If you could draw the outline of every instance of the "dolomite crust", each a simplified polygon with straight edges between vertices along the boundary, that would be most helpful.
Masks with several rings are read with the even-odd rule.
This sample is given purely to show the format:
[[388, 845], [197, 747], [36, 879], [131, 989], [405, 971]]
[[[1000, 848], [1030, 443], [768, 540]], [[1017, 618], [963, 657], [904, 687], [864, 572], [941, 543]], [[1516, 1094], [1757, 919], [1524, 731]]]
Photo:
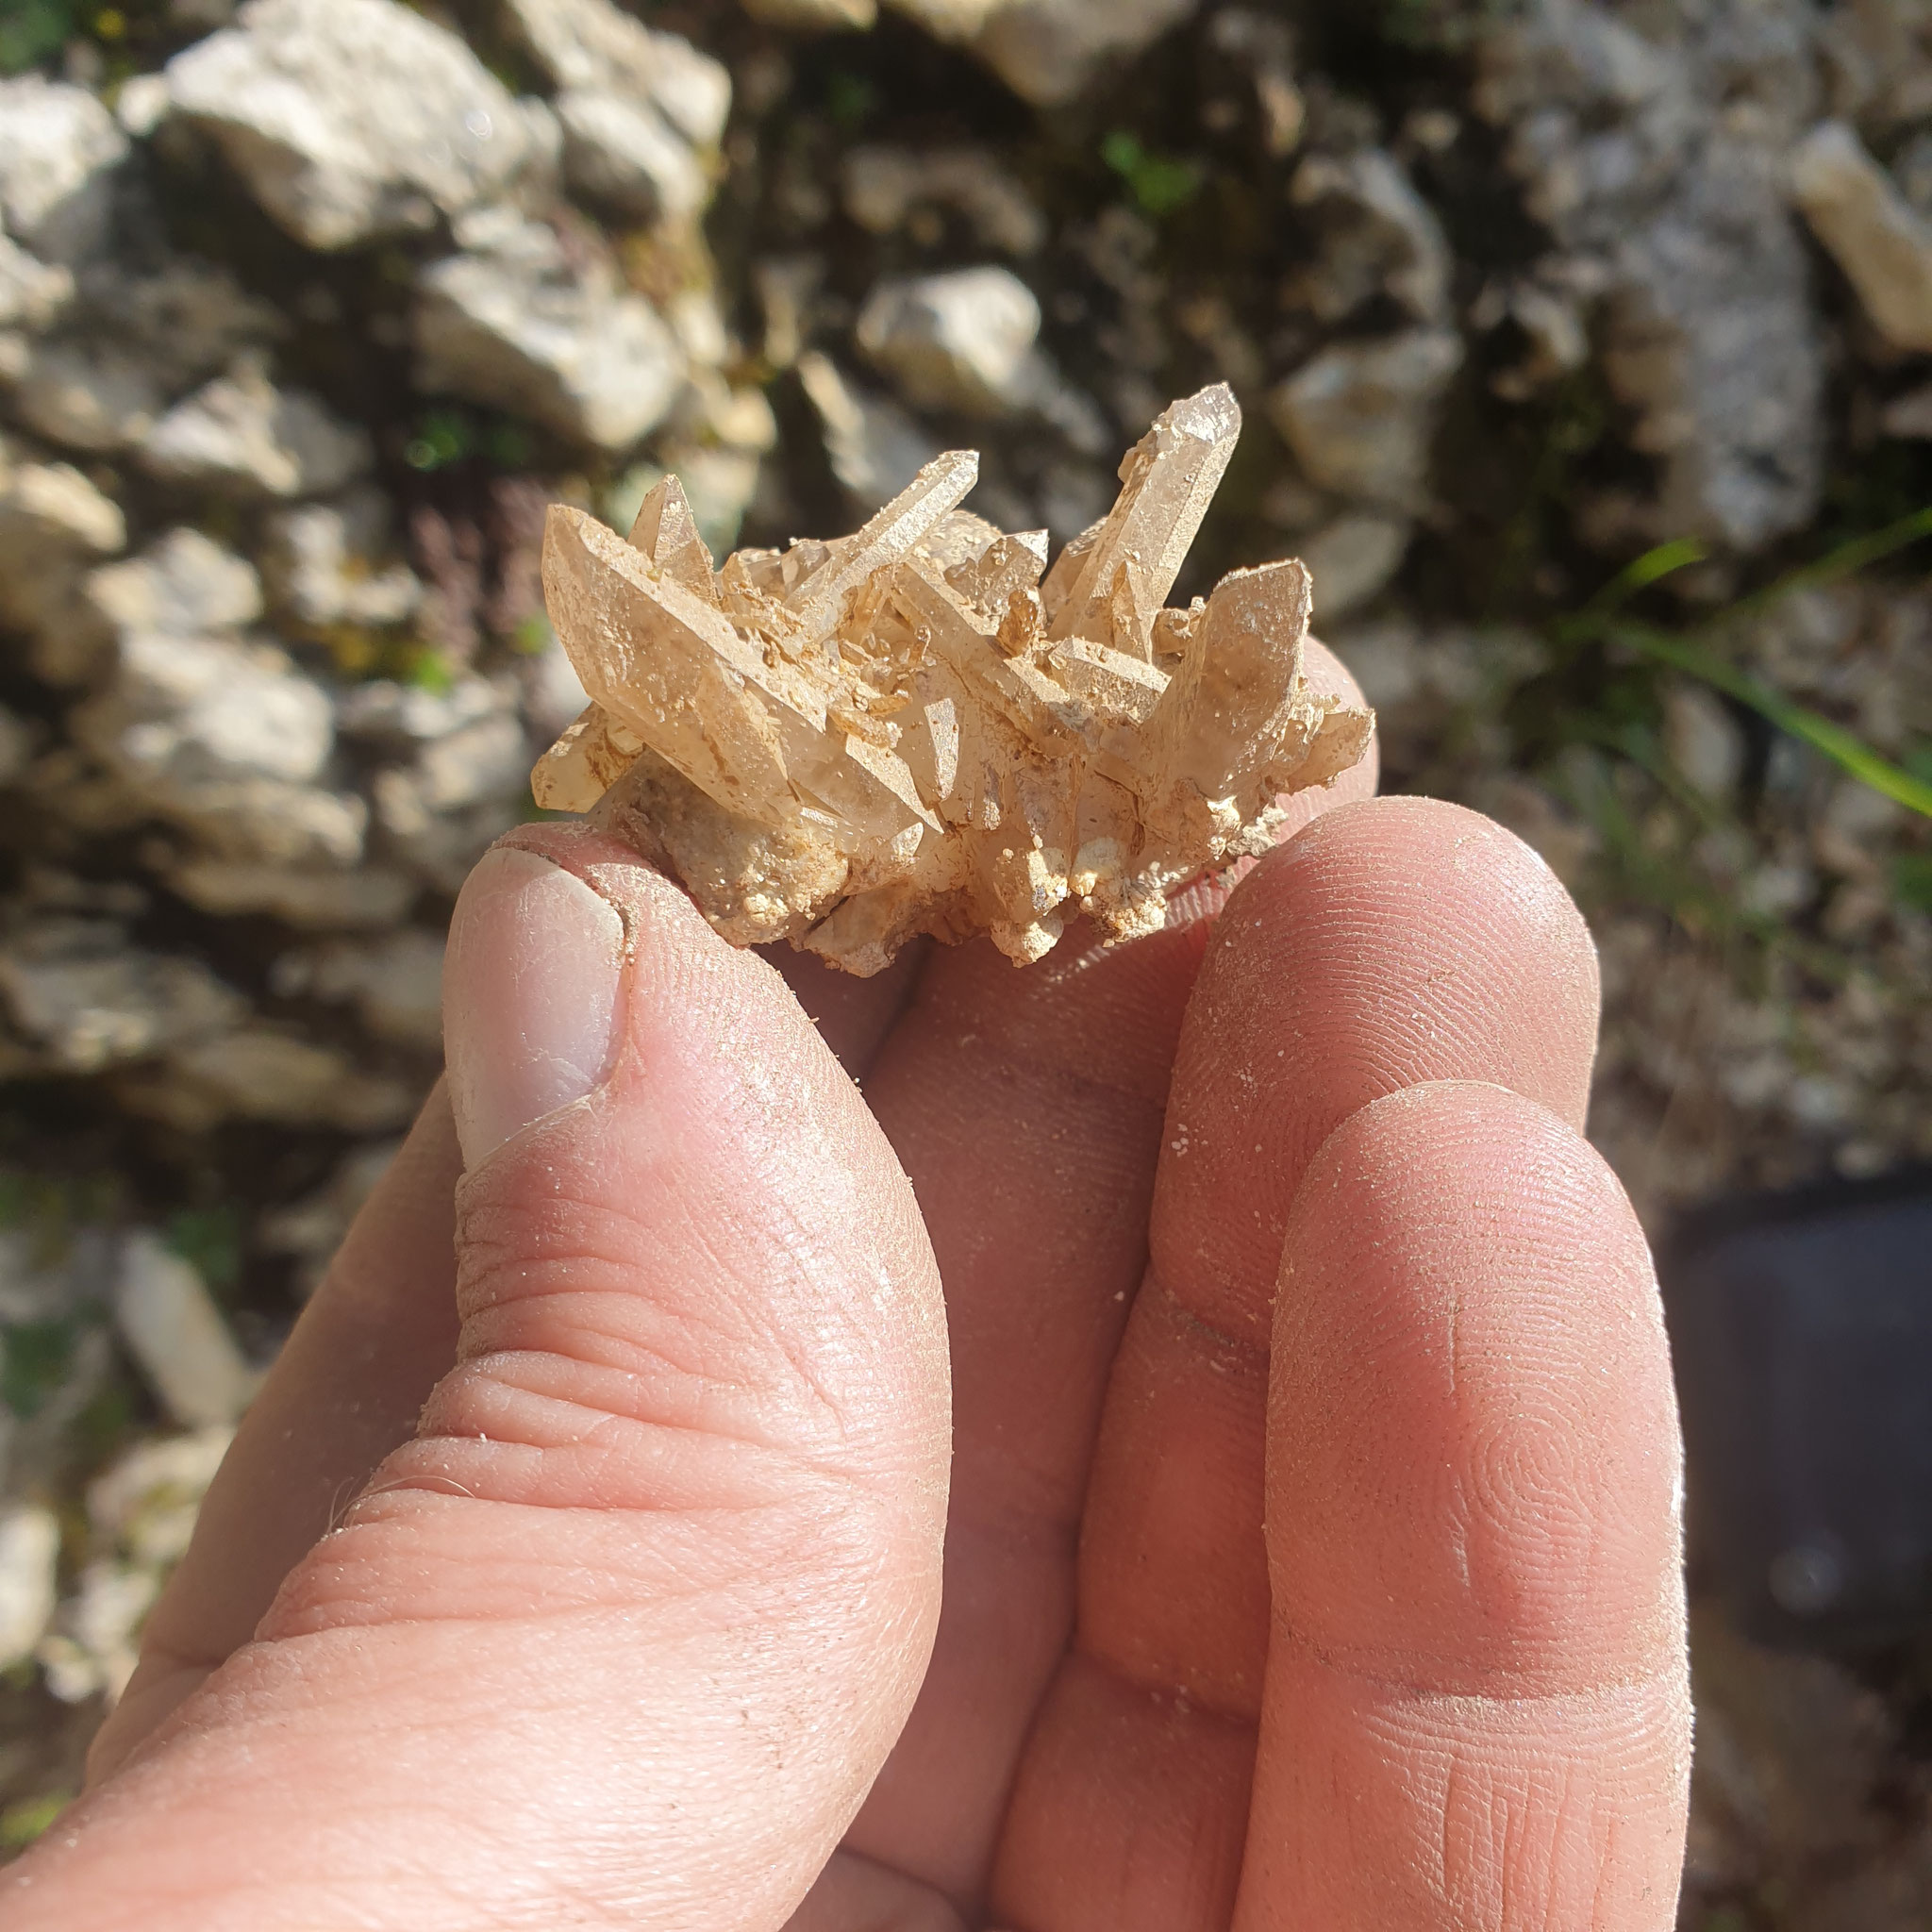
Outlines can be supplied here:
[[535, 800], [548, 809], [591, 813], [678, 878], [716, 930], [741, 946], [783, 939], [862, 977], [877, 973], [916, 935], [956, 942], [985, 931], [1016, 964], [1038, 961], [1081, 912], [1117, 941], [1160, 929], [1170, 891], [1207, 869], [1268, 848], [1289, 793], [1326, 783], [1363, 755], [1374, 716], [1312, 692], [1302, 671], [1311, 583], [1298, 560], [1236, 572], [1185, 611], [1163, 607], [1240, 436], [1241, 413], [1229, 389], [1220, 385], [1172, 406], [1124, 461], [1116, 508], [1048, 566], [1045, 532], [1005, 535], [959, 507], [978, 477], [973, 452], [941, 456], [854, 537], [736, 554], [715, 571], [675, 476], [647, 498], [627, 541], [579, 509], [550, 508], [542, 569], [551, 619], [593, 703], [535, 768]]

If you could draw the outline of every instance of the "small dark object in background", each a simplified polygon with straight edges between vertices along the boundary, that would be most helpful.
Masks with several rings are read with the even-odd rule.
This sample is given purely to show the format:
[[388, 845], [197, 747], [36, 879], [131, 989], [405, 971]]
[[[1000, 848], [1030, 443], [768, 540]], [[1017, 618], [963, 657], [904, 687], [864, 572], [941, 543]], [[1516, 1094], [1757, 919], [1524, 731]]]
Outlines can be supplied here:
[[1932, 1170], [1916, 1170], [1864, 1183], [1835, 1183], [1714, 1204], [1684, 1217], [1659, 1257], [1687, 1438], [1694, 1541], [1746, 1635], [1787, 1647], [1842, 1649], [1886, 1642], [1932, 1626]]

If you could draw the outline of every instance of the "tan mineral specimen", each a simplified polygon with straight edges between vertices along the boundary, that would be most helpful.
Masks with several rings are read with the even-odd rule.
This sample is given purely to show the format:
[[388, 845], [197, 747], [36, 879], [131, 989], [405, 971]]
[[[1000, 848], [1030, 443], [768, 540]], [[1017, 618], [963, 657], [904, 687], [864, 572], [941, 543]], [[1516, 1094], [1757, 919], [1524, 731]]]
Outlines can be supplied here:
[[580, 509], [551, 508], [542, 567], [551, 618], [593, 703], [535, 769], [535, 799], [548, 809], [591, 813], [677, 877], [719, 933], [741, 946], [784, 939], [859, 976], [876, 974], [916, 935], [956, 942], [985, 931], [1018, 964], [1041, 959], [1077, 913], [1116, 941], [1159, 929], [1171, 890], [1208, 869], [1268, 848], [1289, 793], [1328, 782], [1363, 755], [1374, 716], [1312, 692], [1302, 671], [1311, 583], [1296, 560], [1236, 572], [1187, 610], [1163, 608], [1241, 433], [1240, 408], [1221, 385], [1172, 406], [1123, 462], [1117, 506], [1052, 564], [1044, 532], [1005, 535], [959, 507], [978, 477], [973, 452], [942, 455], [854, 537], [738, 553], [715, 571], [676, 478], [665, 478], [646, 501], [627, 541]]

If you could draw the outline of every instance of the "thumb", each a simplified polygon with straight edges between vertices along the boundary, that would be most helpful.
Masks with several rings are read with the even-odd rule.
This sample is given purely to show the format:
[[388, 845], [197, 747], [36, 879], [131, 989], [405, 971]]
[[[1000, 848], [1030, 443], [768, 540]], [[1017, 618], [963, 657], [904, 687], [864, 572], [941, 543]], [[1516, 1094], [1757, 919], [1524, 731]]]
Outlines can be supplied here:
[[451, 1091], [467, 1170], [458, 1192], [458, 1360], [431, 1395], [416, 1437], [391, 1455], [340, 1525], [293, 1570], [258, 1630], [111, 1779], [4, 1878], [9, 1928], [86, 1928], [500, 1927], [778, 1928], [834, 1849], [899, 1732], [923, 1676], [937, 1614], [948, 1438], [946, 1348], [937, 1274], [908, 1182], [858, 1095], [770, 967], [720, 942], [676, 891], [594, 833], [534, 828], [479, 864], [458, 905], [445, 987]]

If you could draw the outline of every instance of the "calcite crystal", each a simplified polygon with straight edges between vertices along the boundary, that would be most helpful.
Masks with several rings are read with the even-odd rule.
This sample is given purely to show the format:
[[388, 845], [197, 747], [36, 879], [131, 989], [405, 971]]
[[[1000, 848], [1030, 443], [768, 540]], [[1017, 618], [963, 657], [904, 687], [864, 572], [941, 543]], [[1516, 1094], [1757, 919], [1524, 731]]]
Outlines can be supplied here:
[[984, 931], [1017, 964], [1041, 959], [1077, 913], [1116, 941], [1159, 929], [1171, 890], [1204, 871], [1268, 847], [1289, 793], [1328, 782], [1362, 756], [1374, 719], [1311, 691], [1302, 670], [1311, 583], [1297, 560], [1235, 572], [1186, 610], [1163, 608], [1241, 433], [1235, 397], [1221, 385], [1172, 406], [1121, 465], [1122, 491], [1112, 513], [1049, 561], [1045, 532], [1005, 535], [960, 507], [978, 477], [973, 452], [942, 455], [854, 537], [738, 553], [715, 572], [675, 477], [650, 493], [627, 541], [580, 509], [550, 508], [543, 573], [551, 618], [593, 702], [535, 770], [539, 806], [594, 815], [677, 878], [719, 933], [738, 945], [785, 940], [862, 977], [880, 971], [918, 934], [956, 942]]

